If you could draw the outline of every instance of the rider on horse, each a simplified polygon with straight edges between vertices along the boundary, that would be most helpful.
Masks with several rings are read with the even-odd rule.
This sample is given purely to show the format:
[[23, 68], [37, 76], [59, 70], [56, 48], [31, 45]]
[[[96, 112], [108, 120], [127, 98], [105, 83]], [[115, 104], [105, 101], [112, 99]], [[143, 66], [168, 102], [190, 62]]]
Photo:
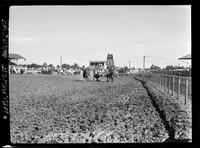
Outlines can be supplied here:
[[113, 78], [114, 72], [113, 71], [113, 67], [110, 67], [108, 72], [109, 73], [105, 75], [107, 78], [107, 83], [110, 79], [113, 83]]

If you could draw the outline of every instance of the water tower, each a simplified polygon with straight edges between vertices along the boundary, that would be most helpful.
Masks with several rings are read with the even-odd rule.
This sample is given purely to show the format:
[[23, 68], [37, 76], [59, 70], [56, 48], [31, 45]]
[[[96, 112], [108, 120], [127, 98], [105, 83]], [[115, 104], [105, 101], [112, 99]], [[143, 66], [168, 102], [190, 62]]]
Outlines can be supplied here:
[[108, 52], [106, 64], [107, 65], [107, 69], [108, 69], [113, 66], [114, 66], [113, 54], [109, 54]]

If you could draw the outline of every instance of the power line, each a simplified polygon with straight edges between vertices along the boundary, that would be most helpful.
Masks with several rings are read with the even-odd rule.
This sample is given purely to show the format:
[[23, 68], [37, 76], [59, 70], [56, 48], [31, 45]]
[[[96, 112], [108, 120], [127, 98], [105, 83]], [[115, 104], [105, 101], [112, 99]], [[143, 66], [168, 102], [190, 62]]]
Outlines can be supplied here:
[[145, 57], [158, 58], [164, 59], [163, 58], [167, 59], [165, 58], [170, 59], [177, 60], [177, 59], [169, 57], [164, 57], [158, 56], [160, 57], [156, 56], [148, 56], [148, 55]]

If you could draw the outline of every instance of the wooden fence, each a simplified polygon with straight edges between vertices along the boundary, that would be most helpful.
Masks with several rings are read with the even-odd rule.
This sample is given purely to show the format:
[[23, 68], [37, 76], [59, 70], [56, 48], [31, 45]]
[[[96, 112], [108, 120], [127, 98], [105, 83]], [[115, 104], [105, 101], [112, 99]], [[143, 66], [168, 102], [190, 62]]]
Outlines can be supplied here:
[[184, 102], [186, 105], [187, 99], [192, 99], [192, 86], [191, 77], [185, 77], [172, 75], [160, 74], [152, 74], [147, 77], [147, 78], [159, 88], [160, 88], [165, 91], [165, 92], [169, 94], [174, 95], [177, 97], [177, 100], [181, 99], [182, 97], [184, 98]]

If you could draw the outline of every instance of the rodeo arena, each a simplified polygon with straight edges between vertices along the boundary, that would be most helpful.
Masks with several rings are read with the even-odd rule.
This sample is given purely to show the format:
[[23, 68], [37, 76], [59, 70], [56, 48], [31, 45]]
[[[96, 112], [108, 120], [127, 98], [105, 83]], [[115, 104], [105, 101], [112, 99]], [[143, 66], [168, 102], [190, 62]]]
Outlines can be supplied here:
[[[36, 64], [19, 64], [19, 60], [27, 60], [23, 55], [9, 53], [9, 69], [10, 113], [10, 123], [11, 139], [12, 143], [157, 143], [170, 142], [168, 143], [192, 142], [191, 103], [192, 102], [191, 65], [187, 65], [187, 67], [180, 68], [156, 69], [154, 65], [150, 68], [146, 68], [145, 64], [147, 56], [143, 56], [143, 68], [137, 69], [129, 67], [117, 67], [114, 62], [114, 58], [113, 54], [108, 53], [102, 61], [93, 60], [88, 61], [88, 65], [79, 67], [76, 63], [72, 66], [63, 66], [62, 61], [62, 57], [60, 57], [60, 65], [54, 67], [53, 65], [45, 63], [39, 66]], [[177, 57], [177, 60], [190, 63], [192, 58], [191, 54], [181, 57]]]

